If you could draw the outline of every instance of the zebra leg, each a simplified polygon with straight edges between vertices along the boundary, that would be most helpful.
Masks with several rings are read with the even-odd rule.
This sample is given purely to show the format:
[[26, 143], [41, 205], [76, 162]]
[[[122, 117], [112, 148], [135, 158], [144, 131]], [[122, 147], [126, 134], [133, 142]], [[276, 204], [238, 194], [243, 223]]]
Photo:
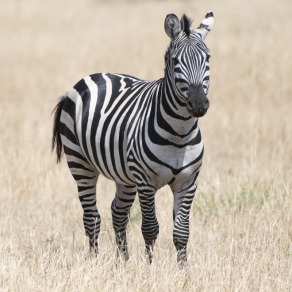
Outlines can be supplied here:
[[76, 144], [74, 151], [71, 150], [65, 147], [65, 152], [67, 160], [68, 165], [72, 175], [76, 182], [78, 189], [78, 193], [79, 199], [83, 209], [83, 220], [85, 232], [89, 239], [90, 250], [98, 254], [98, 237], [100, 230], [100, 216], [97, 209], [96, 204], [96, 183], [99, 175], [91, 166], [83, 156], [80, 148]]
[[138, 190], [140, 204], [142, 216], [142, 225], [141, 229], [145, 243], [146, 251], [146, 256], [151, 264], [153, 257], [153, 247], [158, 235], [159, 231], [159, 225], [156, 217], [155, 206], [155, 194], [156, 190], [148, 189], [143, 187], [143, 190]]
[[115, 232], [116, 242], [118, 247], [118, 251], [123, 255], [125, 260], [129, 259], [127, 243], [126, 232], [126, 227], [129, 220], [129, 213], [132, 205], [135, 199], [136, 193], [136, 186], [127, 186], [116, 184], [116, 191], [115, 198], [112, 203], [111, 208], [112, 212], [113, 226]]
[[187, 260], [187, 245], [189, 237], [189, 214], [193, 199], [195, 194], [196, 188], [196, 184], [194, 183], [187, 189], [180, 192], [176, 191], [177, 192], [173, 191], [174, 197], [173, 219], [174, 221], [173, 237], [173, 241], [177, 251], [177, 262], [183, 266]]
[[101, 222], [99, 213], [96, 206], [96, 187], [97, 177], [93, 174], [89, 173], [81, 179], [77, 181], [79, 199], [83, 209], [83, 221], [86, 235], [89, 239], [89, 243], [90, 251], [94, 251], [97, 255], [98, 251], [98, 238], [100, 230], [100, 224]]

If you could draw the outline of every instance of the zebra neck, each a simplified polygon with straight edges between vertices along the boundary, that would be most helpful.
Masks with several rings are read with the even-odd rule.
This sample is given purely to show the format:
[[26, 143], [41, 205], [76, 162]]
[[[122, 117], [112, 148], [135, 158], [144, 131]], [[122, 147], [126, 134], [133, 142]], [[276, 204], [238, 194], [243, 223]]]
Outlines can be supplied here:
[[156, 132], [167, 140], [176, 143], [183, 144], [187, 143], [193, 139], [197, 135], [198, 131], [198, 126], [197, 119], [191, 116], [187, 110], [186, 105], [176, 96], [168, 79], [166, 78], [161, 80], [161, 84], [158, 86], [157, 97], [155, 103], [155, 113], [153, 116], [153, 120], [155, 127]]

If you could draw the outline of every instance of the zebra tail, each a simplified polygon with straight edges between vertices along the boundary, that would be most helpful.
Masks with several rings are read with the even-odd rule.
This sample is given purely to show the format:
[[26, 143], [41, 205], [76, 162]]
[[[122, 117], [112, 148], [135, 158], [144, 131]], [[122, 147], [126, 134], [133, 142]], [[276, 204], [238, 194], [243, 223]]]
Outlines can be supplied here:
[[61, 138], [61, 133], [60, 120], [61, 114], [63, 107], [65, 101], [67, 97], [65, 94], [64, 97], [63, 95], [53, 111], [54, 115], [53, 131], [52, 142], [52, 152], [56, 146], [57, 162], [57, 163], [61, 161], [63, 146]]

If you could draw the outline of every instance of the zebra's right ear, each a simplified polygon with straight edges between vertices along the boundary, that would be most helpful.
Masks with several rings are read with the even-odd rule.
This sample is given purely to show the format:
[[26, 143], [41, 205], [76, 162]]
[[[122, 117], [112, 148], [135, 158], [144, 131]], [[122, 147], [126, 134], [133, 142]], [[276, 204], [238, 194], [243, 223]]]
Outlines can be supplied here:
[[182, 27], [181, 29], [181, 24], [179, 19], [178, 18], [175, 14], [168, 14], [165, 19], [165, 21], [164, 25], [166, 34], [173, 40], [174, 39], [180, 34]]

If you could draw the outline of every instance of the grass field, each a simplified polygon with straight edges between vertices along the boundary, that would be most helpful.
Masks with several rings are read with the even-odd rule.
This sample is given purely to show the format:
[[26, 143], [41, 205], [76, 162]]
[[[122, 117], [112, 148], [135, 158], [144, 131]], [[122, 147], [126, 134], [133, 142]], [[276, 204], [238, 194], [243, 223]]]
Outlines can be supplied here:
[[[292, 200], [291, 196], [292, 178], [292, 41], [291, 0], [153, 1], [102, 1], [86, 0], [62, 1], [13, 0], [1, 2], [0, 19], [1, 44], [0, 49], [0, 114], [1, 120], [0, 145], [0, 291], [292, 291]], [[126, 73], [150, 80], [163, 77], [164, 56], [169, 40], [164, 31], [163, 25], [166, 14], [173, 12], [180, 16], [184, 12], [194, 19], [194, 28], [209, 10], [214, 10], [216, 24], [206, 40], [212, 55], [211, 64], [210, 111], [200, 122], [205, 144], [205, 156], [198, 189], [191, 212], [191, 231], [188, 249], [189, 260], [187, 269], [178, 270], [172, 238], [172, 195], [169, 188], [162, 188], [157, 195], [157, 214], [160, 225], [160, 233], [154, 252], [154, 262], [149, 266], [144, 257], [144, 242], [140, 231], [141, 217], [137, 202], [133, 205], [128, 232], [130, 259], [126, 265], [116, 259], [110, 207], [114, 191], [114, 184], [102, 178], [98, 184], [98, 205], [102, 219], [100, 239], [100, 255], [96, 258], [89, 256], [87, 242], [83, 229], [82, 214], [74, 183], [64, 159], [60, 165], [55, 164], [55, 156], [50, 151], [52, 120], [51, 113], [59, 97], [82, 77], [92, 72], [115, 72]]]

